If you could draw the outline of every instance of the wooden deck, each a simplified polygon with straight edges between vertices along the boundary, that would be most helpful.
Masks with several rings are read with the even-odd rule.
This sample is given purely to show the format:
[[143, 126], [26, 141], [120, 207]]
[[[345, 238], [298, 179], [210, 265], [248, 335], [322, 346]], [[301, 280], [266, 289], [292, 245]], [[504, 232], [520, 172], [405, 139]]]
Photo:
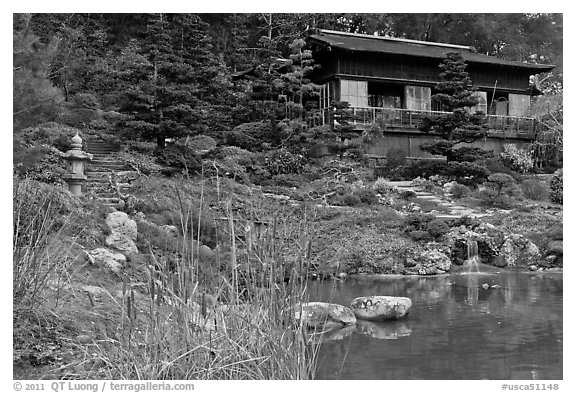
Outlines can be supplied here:
[[[382, 126], [387, 130], [400, 130], [407, 131], [412, 130], [417, 132], [425, 117], [433, 117], [448, 114], [449, 112], [383, 108], [369, 107], [350, 107], [354, 119], [353, 123], [360, 129], [372, 124], [378, 124]], [[528, 139], [534, 136], [536, 129], [536, 122], [534, 118], [528, 117], [520, 117], [487, 115], [485, 121], [489, 129], [489, 133], [494, 136], [498, 136], [524, 139]], [[323, 109], [315, 115], [308, 118], [309, 126], [329, 125], [329, 113], [328, 109]]]

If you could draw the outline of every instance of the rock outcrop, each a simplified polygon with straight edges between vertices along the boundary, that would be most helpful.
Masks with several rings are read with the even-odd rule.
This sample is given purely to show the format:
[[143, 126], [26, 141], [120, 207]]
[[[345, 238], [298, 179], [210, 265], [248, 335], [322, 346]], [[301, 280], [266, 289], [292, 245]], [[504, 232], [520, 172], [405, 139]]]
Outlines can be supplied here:
[[356, 318], [354, 312], [349, 308], [341, 305], [324, 302], [309, 302], [301, 305], [301, 312], [298, 308], [296, 311], [296, 319], [301, 320], [308, 328], [315, 329], [329, 329], [340, 328], [347, 325], [354, 325], [356, 322]]
[[118, 274], [126, 262], [126, 258], [123, 254], [114, 252], [106, 248], [97, 248], [86, 253], [88, 258], [91, 263], [103, 268], [110, 269], [114, 273]]
[[127, 253], [139, 253], [135, 242], [137, 238], [137, 225], [135, 221], [129, 218], [129, 217], [126, 213], [117, 211], [107, 214], [106, 222], [111, 232], [105, 240], [105, 244], [119, 251]]
[[538, 247], [524, 236], [516, 234], [510, 234], [505, 239], [500, 249], [499, 255], [494, 262], [494, 265], [501, 267], [524, 267], [532, 265], [537, 265], [541, 258], [541, 254]]
[[359, 297], [354, 299], [351, 304], [351, 308], [356, 318], [363, 320], [374, 321], [379, 321], [396, 320], [405, 317], [408, 313], [412, 305], [411, 299], [404, 297], [380, 296], [368, 296], [366, 297]]

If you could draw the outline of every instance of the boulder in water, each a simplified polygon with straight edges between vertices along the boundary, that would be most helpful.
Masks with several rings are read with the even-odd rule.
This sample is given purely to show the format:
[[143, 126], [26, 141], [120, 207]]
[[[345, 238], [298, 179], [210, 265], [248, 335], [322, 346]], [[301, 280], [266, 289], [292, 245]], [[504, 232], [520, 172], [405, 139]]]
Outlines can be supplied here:
[[349, 308], [341, 305], [324, 302], [309, 302], [301, 304], [301, 310], [297, 309], [296, 312], [296, 319], [301, 320], [309, 328], [315, 329], [320, 328], [328, 329], [339, 328], [346, 325], [354, 325], [356, 322], [356, 318], [353, 311]]
[[368, 296], [366, 297], [359, 297], [354, 299], [351, 304], [351, 308], [356, 318], [364, 320], [375, 321], [383, 321], [400, 319], [406, 316], [412, 304], [411, 300], [406, 297], [378, 296]]

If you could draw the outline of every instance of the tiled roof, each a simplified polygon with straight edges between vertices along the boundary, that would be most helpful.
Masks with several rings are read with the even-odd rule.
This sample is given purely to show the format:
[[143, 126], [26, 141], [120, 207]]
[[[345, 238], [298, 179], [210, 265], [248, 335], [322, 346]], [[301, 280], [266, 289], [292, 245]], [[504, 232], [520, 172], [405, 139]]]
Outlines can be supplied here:
[[445, 58], [447, 53], [452, 52], [459, 52], [467, 63], [475, 63], [490, 64], [531, 69], [540, 72], [549, 71], [553, 69], [555, 65], [549, 65], [519, 62], [506, 60], [473, 52], [472, 47], [439, 43], [373, 36], [368, 35], [348, 33], [325, 30], [320, 30], [318, 34], [309, 35], [309, 40], [329, 46], [332, 48], [352, 51], [393, 54], [441, 59]]

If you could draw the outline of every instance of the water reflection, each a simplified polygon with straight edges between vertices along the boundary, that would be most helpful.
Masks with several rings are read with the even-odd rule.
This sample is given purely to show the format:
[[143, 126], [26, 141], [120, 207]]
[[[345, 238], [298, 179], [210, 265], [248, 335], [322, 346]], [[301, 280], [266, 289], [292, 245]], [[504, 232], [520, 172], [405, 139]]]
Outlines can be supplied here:
[[485, 274], [479, 273], [433, 277], [402, 277], [384, 278], [378, 281], [347, 281], [343, 283], [313, 283], [309, 289], [312, 300], [323, 300], [348, 305], [355, 297], [375, 295], [406, 296], [412, 298], [413, 306], [408, 317], [400, 321], [381, 323], [360, 322], [356, 328], [347, 330], [340, 341], [322, 341], [320, 367], [317, 377], [323, 379], [562, 379], [562, 300], [563, 283], [561, 274], [539, 274], [517, 273]]

